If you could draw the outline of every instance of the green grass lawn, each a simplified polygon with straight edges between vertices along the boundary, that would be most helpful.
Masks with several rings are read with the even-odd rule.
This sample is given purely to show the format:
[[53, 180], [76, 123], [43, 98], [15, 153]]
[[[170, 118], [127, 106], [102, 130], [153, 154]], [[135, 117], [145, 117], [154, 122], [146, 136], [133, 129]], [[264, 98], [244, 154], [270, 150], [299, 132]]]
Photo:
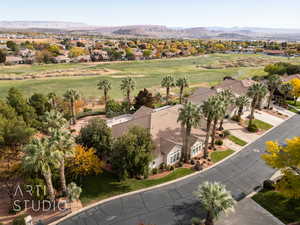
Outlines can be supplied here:
[[[226, 60], [228, 61], [236, 59], [256, 57], [273, 60], [280, 59], [267, 56], [250, 55], [210, 54], [212, 55], [181, 58], [155, 60], [135, 61], [92, 65], [90, 64], [60, 64], [38, 65], [32, 65], [4, 66], [0, 67], [0, 76], [14, 74], [26, 75], [26, 74], [68, 69], [93, 70], [104, 68], [115, 70], [118, 72], [111, 75], [106, 75], [79, 77], [65, 77], [49, 78], [29, 80], [20, 80], [0, 81], [0, 97], [6, 96], [8, 89], [13, 86], [22, 90], [24, 94], [29, 95], [36, 92], [48, 93], [54, 90], [58, 95], [62, 95], [68, 88], [74, 88], [79, 90], [84, 97], [97, 97], [103, 94], [97, 88], [97, 83], [102, 77], [110, 80], [113, 87], [109, 94], [115, 98], [121, 98], [123, 94], [119, 89], [120, 83], [124, 76], [133, 76], [136, 81], [136, 93], [143, 88], [160, 87], [161, 79], [166, 75], [172, 74], [176, 78], [187, 76], [191, 85], [195, 84], [204, 83], [211, 85], [221, 82], [224, 76], [231, 76], [237, 79], [242, 79], [254, 76], [254, 75], [261, 76], [267, 74], [263, 71], [263, 67], [241, 67], [221, 69], [200, 69], [201, 66]], [[286, 59], [282, 58], [283, 62]]]
[[300, 199], [294, 201], [293, 203], [288, 199], [282, 195], [278, 192], [272, 191], [263, 191], [256, 194], [256, 195], [252, 197], [255, 201], [279, 219], [285, 224], [295, 222], [300, 222]]
[[173, 172], [166, 176], [161, 178], [148, 180], [150, 179], [143, 180], [129, 179], [125, 181], [119, 182], [116, 176], [110, 173], [105, 171], [101, 174], [97, 176], [90, 176], [83, 178], [82, 185], [83, 193], [82, 191], [81, 200], [84, 205], [87, 205], [92, 203], [98, 201], [117, 195], [133, 191], [140, 189], [149, 187], [171, 181], [176, 179], [193, 173], [194, 171], [192, 169], [182, 168], [178, 168]]
[[265, 131], [270, 129], [274, 126], [270, 124], [260, 120], [256, 119], [254, 119], [253, 122], [253, 124], [257, 124], [255, 125], [259, 128], [257, 129], [264, 130], [265, 130]]
[[230, 140], [236, 144], [242, 146], [244, 146], [248, 143], [246, 141], [242, 140], [237, 137], [233, 135], [229, 135], [228, 138]]
[[294, 101], [292, 100], [287, 100], [287, 102], [288, 104], [293, 106], [299, 109], [300, 109], [300, 101], [297, 101], [296, 105], [294, 105]]
[[223, 151], [216, 151], [211, 153], [210, 156], [211, 159], [213, 163], [219, 162], [220, 161], [227, 157], [233, 153], [234, 153], [234, 151], [230, 149]]

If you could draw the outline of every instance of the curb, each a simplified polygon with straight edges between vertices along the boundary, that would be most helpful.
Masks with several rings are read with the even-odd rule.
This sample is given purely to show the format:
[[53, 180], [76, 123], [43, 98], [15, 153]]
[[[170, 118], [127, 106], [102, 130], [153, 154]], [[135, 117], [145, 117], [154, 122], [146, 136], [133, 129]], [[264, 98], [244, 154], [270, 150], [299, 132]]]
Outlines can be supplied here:
[[75, 215], [87, 210], [91, 208], [93, 208], [101, 204], [120, 198], [136, 194], [143, 192], [152, 190], [172, 184], [182, 180], [184, 180], [197, 175], [215, 167], [223, 162], [237, 154], [253, 143], [261, 138], [276, 128], [283, 124], [287, 121], [297, 115], [294, 115], [289, 118], [278, 125], [271, 128], [264, 133], [258, 138], [254, 141], [249, 143], [244, 146], [240, 150], [236, 151], [232, 154], [220, 161], [211, 166], [200, 171], [195, 172], [191, 174], [171, 181], [161, 184], [146, 188], [118, 195], [102, 200], [101, 200], [83, 208], [64, 217], [54, 222], [49, 224], [50, 225], [55, 225]]

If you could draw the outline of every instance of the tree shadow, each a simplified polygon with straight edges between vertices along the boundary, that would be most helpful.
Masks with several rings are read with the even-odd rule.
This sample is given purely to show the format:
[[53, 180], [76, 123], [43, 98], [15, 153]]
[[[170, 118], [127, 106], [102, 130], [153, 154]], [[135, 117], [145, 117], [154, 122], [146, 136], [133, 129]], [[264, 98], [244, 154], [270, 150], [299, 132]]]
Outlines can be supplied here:
[[172, 211], [173, 211], [176, 217], [176, 221], [177, 221], [175, 225], [191, 225], [191, 221], [193, 217], [198, 217], [196, 218], [204, 219], [206, 215], [206, 213], [204, 209], [202, 207], [200, 202], [194, 199], [191, 199], [190, 202], [177, 203], [172, 207]]

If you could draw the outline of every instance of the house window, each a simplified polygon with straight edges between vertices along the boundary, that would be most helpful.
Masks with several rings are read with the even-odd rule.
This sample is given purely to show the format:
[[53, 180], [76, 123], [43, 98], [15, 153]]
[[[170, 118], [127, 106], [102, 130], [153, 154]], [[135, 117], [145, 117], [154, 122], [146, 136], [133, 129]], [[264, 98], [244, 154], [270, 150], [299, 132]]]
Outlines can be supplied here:
[[198, 154], [199, 154], [202, 149], [202, 142], [200, 142], [196, 143], [192, 148], [191, 151], [191, 155], [192, 157]]
[[181, 149], [180, 149], [175, 152], [170, 153], [168, 159], [168, 164], [173, 164], [180, 160], [181, 153]]

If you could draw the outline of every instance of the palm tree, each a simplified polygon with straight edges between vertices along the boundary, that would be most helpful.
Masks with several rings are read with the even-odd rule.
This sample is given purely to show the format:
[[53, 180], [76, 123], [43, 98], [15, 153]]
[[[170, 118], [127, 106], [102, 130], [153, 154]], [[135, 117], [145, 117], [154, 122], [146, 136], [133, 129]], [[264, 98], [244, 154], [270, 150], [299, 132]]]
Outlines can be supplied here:
[[227, 112], [230, 105], [233, 104], [234, 100], [234, 95], [230, 89], [226, 89], [226, 90], [221, 91], [218, 95], [222, 104], [223, 104], [223, 114], [220, 115], [220, 125], [218, 130], [222, 131], [223, 129], [224, 131], [223, 125], [224, 117], [225, 117]]
[[181, 124], [184, 128], [185, 126], [185, 133], [183, 154], [183, 159], [185, 162], [190, 159], [190, 141], [191, 131], [192, 127], [198, 127], [201, 118], [200, 113], [200, 109], [195, 105], [189, 102], [182, 107], [184, 108], [180, 108], [179, 111], [178, 122], [181, 122]]
[[222, 119], [223, 121], [224, 116], [226, 113], [226, 107], [225, 102], [223, 98], [224, 97], [220, 95], [216, 95], [214, 99], [215, 102], [214, 103], [213, 122], [211, 137], [211, 149], [215, 150], [215, 139], [217, 123], [218, 123], [219, 119]]
[[280, 78], [279, 75], [274, 75], [276, 74], [269, 76], [267, 79], [267, 83], [266, 83], [268, 87], [270, 94], [268, 99], [268, 103], [267, 108], [270, 109], [272, 98], [273, 100], [274, 93], [276, 90], [276, 89], [280, 87], [281, 83], [282, 83]]
[[58, 151], [55, 151], [53, 147], [49, 142], [48, 138], [43, 138], [41, 139], [33, 139], [31, 143], [26, 146], [24, 150], [25, 152], [25, 156], [23, 159], [23, 164], [25, 169], [33, 170], [42, 174], [44, 178], [46, 183], [50, 201], [53, 202], [55, 199], [55, 195], [52, 180], [52, 176], [51, 167], [53, 166], [58, 169], [61, 156]]
[[182, 104], [182, 100], [184, 88], [188, 87], [189, 86], [188, 81], [189, 80], [185, 77], [177, 79], [176, 84], [176, 86], [180, 88], [180, 96], [179, 103]]
[[170, 88], [175, 86], [175, 81], [173, 77], [169, 75], [167, 76], [165, 76], [162, 80], [161, 82], [161, 86], [166, 88], [166, 104], [170, 103], [169, 102]]
[[210, 97], [208, 100], [204, 101], [202, 105], [200, 106], [201, 110], [201, 112], [204, 116], [205, 117], [207, 122], [206, 125], [206, 134], [204, 150], [204, 158], [207, 158], [208, 156], [208, 148], [210, 132], [212, 123], [214, 119], [216, 101], [215, 97]]
[[59, 164], [59, 169], [61, 185], [64, 197], [67, 193], [66, 179], [65, 176], [65, 158], [71, 157], [74, 153], [73, 148], [75, 142], [74, 139], [71, 134], [68, 130], [60, 129], [50, 129], [50, 131], [51, 137], [49, 142], [54, 149], [58, 151], [60, 155], [59, 160], [60, 166]]
[[232, 196], [230, 192], [226, 190], [225, 186], [221, 184], [216, 182], [212, 183], [210, 183], [206, 181], [201, 185], [198, 186], [198, 190], [194, 193], [197, 196], [207, 213], [206, 216], [205, 225], [214, 225], [214, 220], [219, 218], [217, 217], [219, 217], [221, 213], [227, 213], [234, 210], [235, 201]]
[[284, 106], [286, 104], [286, 100], [287, 98], [291, 93], [293, 89], [292, 85], [289, 83], [282, 83], [284, 84], [280, 85], [279, 90], [280, 92], [283, 96], [283, 102]]
[[105, 79], [100, 81], [99, 82], [97, 85], [99, 90], [103, 90], [104, 94], [104, 98], [105, 108], [106, 110], [106, 106], [108, 99], [108, 91], [111, 90], [112, 86], [110, 81]]
[[127, 77], [127, 78], [122, 79], [120, 87], [120, 88], [125, 94], [130, 108], [131, 103], [131, 99], [130, 97], [131, 93], [135, 88], [135, 82], [131, 77]]
[[51, 112], [46, 112], [44, 117], [44, 121], [43, 123], [45, 128], [47, 132], [49, 128], [55, 129], [59, 129], [65, 127], [67, 123], [67, 121], [63, 116], [63, 114], [58, 111], [54, 110], [49, 111]]
[[264, 84], [260, 83], [256, 83], [249, 87], [249, 88], [247, 93], [248, 97], [252, 98], [251, 107], [251, 112], [248, 126], [250, 127], [252, 124], [254, 117], [254, 113], [256, 105], [257, 106], [259, 99], [264, 97], [267, 93], [267, 88]]
[[76, 124], [76, 114], [75, 105], [76, 101], [80, 98], [80, 95], [78, 91], [74, 89], [68, 89], [64, 95], [65, 100], [68, 101], [69, 101], [70, 105], [71, 116], [72, 116], [71, 120], [71, 124]]
[[242, 114], [243, 114], [244, 107], [248, 106], [250, 102], [249, 103], [249, 98], [246, 96], [240, 96], [235, 99], [235, 104], [238, 108], [237, 120], [240, 121], [241, 119]]
[[55, 92], [50, 92], [47, 96], [52, 109], [56, 107], [56, 97], [57, 97]]

